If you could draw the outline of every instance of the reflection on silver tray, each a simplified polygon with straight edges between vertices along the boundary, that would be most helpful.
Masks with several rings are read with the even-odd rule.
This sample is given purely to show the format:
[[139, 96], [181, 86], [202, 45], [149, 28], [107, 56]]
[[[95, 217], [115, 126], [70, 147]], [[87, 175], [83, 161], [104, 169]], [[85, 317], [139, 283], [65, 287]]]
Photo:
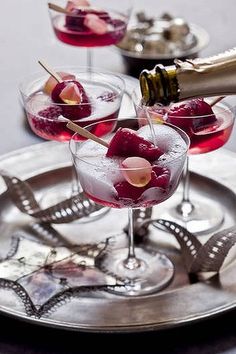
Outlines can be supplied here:
[[[149, 237], [145, 244], [147, 248], [157, 249], [167, 254], [176, 265], [176, 274], [174, 280], [168, 288], [156, 294], [131, 299], [114, 295], [101, 290], [82, 293], [79, 297], [73, 299], [46, 316], [39, 318], [27, 317], [23, 304], [15, 294], [9, 291], [6, 297], [6, 290], [0, 290], [0, 310], [5, 313], [35, 323], [64, 328], [98, 332], [115, 331], [131, 332], [152, 329], [168, 328], [181, 324], [199, 320], [228, 310], [236, 306], [236, 289], [235, 280], [236, 265], [233, 261], [233, 252], [229, 255], [227, 263], [218, 277], [211, 277], [211, 274], [204, 275], [200, 282], [198, 279], [190, 279], [186, 271], [175, 239], [170, 235], [151, 227]], [[1, 158], [1, 167], [13, 174], [28, 180], [39, 199], [45, 194], [55, 190], [59, 193], [70, 189], [70, 169], [67, 164], [71, 159], [66, 145], [49, 142], [11, 153]], [[201, 166], [202, 172], [210, 178], [194, 173], [192, 177], [194, 191], [206, 197], [213, 195], [225, 208], [226, 216], [224, 228], [236, 224], [236, 197], [234, 193], [236, 189], [233, 173], [236, 163], [230, 154], [222, 150], [216, 152], [210, 156], [206, 155], [197, 157], [194, 167]], [[122, 210], [112, 210], [107, 215], [93, 223], [66, 225], [58, 225], [54, 228], [65, 236], [68, 243], [79, 243], [98, 242], [102, 241], [108, 236], [116, 235], [116, 243], [121, 244], [127, 241], [122, 231], [126, 224], [126, 212]], [[0, 244], [0, 253], [1, 259], [6, 255], [10, 247], [12, 233], [17, 231], [32, 239], [37, 239], [30, 228], [33, 220], [29, 217], [21, 213], [13, 206], [4, 190], [4, 183], [0, 182], [0, 231], [1, 235]], [[155, 213], [159, 214], [157, 206]]]

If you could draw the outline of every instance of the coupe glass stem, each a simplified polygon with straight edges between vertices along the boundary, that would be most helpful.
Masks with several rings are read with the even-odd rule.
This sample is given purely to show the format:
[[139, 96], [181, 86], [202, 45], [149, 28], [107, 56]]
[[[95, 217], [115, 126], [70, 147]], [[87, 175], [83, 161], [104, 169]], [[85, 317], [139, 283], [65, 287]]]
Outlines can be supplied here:
[[80, 186], [78, 175], [74, 164], [72, 164], [72, 172], [71, 170], [72, 174], [72, 196], [75, 196], [79, 194], [80, 190], [79, 186]]
[[185, 164], [183, 171], [182, 179], [183, 187], [183, 192], [181, 204], [177, 205], [177, 209], [178, 213], [182, 215], [184, 218], [189, 216], [193, 211], [194, 210], [194, 206], [191, 202], [189, 198], [190, 186], [190, 182], [189, 163], [189, 156], [187, 156]]
[[91, 71], [93, 63], [92, 62], [92, 50], [91, 48], [87, 48], [87, 66], [89, 69]]
[[135, 254], [134, 235], [133, 209], [132, 208], [128, 208], [128, 238], [129, 242], [128, 251], [128, 255], [126, 259], [125, 259], [123, 263], [125, 268], [132, 270], [139, 268], [141, 264], [141, 262], [140, 260], [136, 258]]

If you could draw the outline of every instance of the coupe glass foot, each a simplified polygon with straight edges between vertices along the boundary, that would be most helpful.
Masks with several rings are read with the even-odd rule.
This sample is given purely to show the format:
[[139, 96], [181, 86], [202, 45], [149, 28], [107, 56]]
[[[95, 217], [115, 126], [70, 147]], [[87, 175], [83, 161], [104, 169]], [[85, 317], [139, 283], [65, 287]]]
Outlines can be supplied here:
[[159, 253], [152, 253], [140, 248], [135, 248], [135, 252], [139, 267], [132, 269], [128, 269], [126, 265], [127, 255], [127, 248], [118, 248], [110, 251], [103, 260], [102, 266], [108, 271], [125, 280], [127, 285], [123, 286], [118, 286], [113, 288], [109, 288], [109, 291], [118, 295], [131, 296], [139, 296], [154, 293], [166, 287], [171, 281], [174, 275], [174, 266], [167, 256]]

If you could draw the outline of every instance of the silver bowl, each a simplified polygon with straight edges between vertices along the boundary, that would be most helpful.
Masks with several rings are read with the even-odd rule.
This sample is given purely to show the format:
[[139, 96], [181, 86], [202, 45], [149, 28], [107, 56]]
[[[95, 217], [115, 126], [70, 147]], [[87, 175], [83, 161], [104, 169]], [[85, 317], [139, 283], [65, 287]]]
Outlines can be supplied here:
[[[192, 59], [198, 57], [200, 51], [208, 45], [209, 41], [209, 34], [201, 27], [192, 23], [187, 25], [189, 30], [188, 36], [191, 36], [191, 40], [188, 39], [188, 43], [183, 43], [183, 41], [172, 41], [164, 36], [157, 33], [151, 34], [148, 38], [143, 35], [146, 30], [141, 23], [131, 26], [130, 26], [124, 38], [116, 47], [122, 57], [125, 64], [127, 73], [133, 76], [138, 77], [140, 73], [143, 69], [152, 69], [157, 64], [172, 65], [175, 58], [182, 59]], [[130, 45], [130, 38], [135, 36], [137, 33], [137, 39], [132, 48]], [[161, 27], [165, 26], [163, 20], [158, 20], [158, 24]], [[148, 45], [149, 50], [145, 50], [144, 43]], [[178, 45], [182, 42], [182, 48]], [[151, 44], [150, 37], [153, 41]]]

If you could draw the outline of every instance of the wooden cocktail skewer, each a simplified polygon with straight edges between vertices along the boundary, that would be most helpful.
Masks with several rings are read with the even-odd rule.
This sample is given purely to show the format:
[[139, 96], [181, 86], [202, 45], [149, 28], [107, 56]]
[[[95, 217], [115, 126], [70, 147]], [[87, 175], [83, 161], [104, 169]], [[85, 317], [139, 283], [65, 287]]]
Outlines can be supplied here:
[[[69, 11], [63, 8], [62, 7], [52, 3], [48, 3], [49, 10], [50, 9], [51, 9], [64, 14], [68, 15], [73, 16], [73, 15], [74, 14]], [[85, 9], [85, 10], [88, 9], [89, 6], [77, 6], [74, 8], [78, 8], [82, 10]], [[99, 9], [94, 7], [93, 7], [94, 10]]]
[[[85, 129], [72, 122], [72, 121], [66, 118], [62, 118], [61, 120], [69, 122], [67, 124], [67, 128], [68, 128], [73, 131], [88, 139], [90, 139], [108, 148], [109, 146], [109, 144], [105, 141], [99, 138]], [[221, 97], [217, 97], [210, 105], [211, 107], [213, 106], [224, 98], [224, 96], [219, 96]]]
[[52, 69], [48, 67], [48, 65], [44, 62], [40, 60], [38, 62], [52, 77], [59, 83], [63, 82], [62, 78]]
[[[75, 132], [88, 139], [90, 139], [108, 148], [109, 144], [105, 141], [99, 138], [85, 129], [74, 123], [70, 120], [64, 117], [59, 118], [59, 120], [68, 122], [67, 123], [67, 127], [71, 130]], [[59, 83], [63, 82], [63, 81], [59, 75], [54, 71], [50, 68], [49, 68], [47, 64], [42, 61], [38, 61], [38, 62], [51, 76], [55, 78], [55, 80], [59, 82]]]
[[55, 10], [55, 11], [69, 15], [71, 15], [71, 13], [65, 9], [55, 4], [49, 3], [48, 4], [49, 9]]
[[108, 148], [109, 146], [109, 144], [105, 141], [101, 139], [95, 135], [85, 129], [74, 123], [70, 120], [66, 118], [62, 117], [64, 118], [58, 119], [62, 121], [67, 121], [67, 128], [68, 128], [76, 133], [80, 134], [82, 136], [87, 139], [90, 139]]
[[216, 97], [209, 105], [212, 107], [226, 97], [224, 96], [218, 96], [220, 97]]

